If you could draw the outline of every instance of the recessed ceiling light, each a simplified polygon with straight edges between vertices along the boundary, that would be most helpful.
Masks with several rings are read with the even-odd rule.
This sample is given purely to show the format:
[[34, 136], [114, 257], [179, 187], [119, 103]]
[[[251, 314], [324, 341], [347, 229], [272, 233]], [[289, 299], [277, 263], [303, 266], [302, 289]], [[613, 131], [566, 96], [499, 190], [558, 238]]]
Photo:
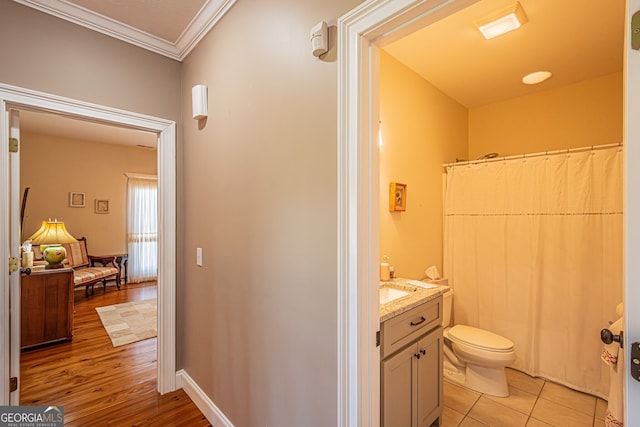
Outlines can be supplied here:
[[522, 83], [530, 85], [538, 84], [546, 80], [552, 76], [552, 73], [548, 71], [538, 71], [525, 75], [522, 79]]
[[515, 4], [495, 12], [489, 16], [475, 22], [475, 24], [486, 39], [490, 39], [514, 30], [518, 28], [528, 21], [528, 19], [522, 7], [518, 1]]

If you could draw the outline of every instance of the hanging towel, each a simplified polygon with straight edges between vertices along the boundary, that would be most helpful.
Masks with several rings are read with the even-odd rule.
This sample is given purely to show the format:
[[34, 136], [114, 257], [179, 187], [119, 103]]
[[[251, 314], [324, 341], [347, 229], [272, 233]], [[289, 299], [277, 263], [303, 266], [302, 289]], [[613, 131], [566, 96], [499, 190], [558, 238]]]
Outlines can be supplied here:
[[[601, 357], [604, 362], [610, 366], [610, 387], [608, 399], [608, 407], [606, 412], [605, 423], [606, 427], [624, 427], [624, 398], [623, 393], [624, 371], [624, 352], [620, 348], [620, 344], [614, 341], [610, 344], [605, 344]], [[620, 318], [608, 328], [614, 335], [619, 335], [623, 327], [623, 318]]]

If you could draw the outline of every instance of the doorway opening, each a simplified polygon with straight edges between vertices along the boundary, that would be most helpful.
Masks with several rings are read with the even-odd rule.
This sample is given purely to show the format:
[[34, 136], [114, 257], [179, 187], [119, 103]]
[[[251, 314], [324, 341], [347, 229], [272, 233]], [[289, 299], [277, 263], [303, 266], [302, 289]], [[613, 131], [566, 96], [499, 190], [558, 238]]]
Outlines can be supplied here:
[[[157, 137], [158, 149], [157, 153], [159, 230], [158, 251], [158, 325], [157, 360], [157, 391], [162, 394], [176, 390], [176, 344], [175, 329], [176, 307], [176, 167], [175, 163], [176, 143], [176, 122], [121, 110], [7, 85], [0, 85], [0, 108], [3, 112], [0, 122], [0, 132], [8, 138], [10, 134], [19, 135], [19, 121], [9, 120], [10, 116], [18, 115], [9, 113], [23, 110], [48, 112], [79, 120], [154, 133]], [[4, 350], [0, 356], [5, 368], [1, 370], [0, 379], [8, 383], [11, 376], [19, 379], [20, 367], [19, 308], [19, 276], [15, 274], [10, 275], [6, 266], [1, 266], [0, 272], [6, 274], [8, 285], [0, 296], [0, 310], [7, 314], [5, 318], [11, 320], [0, 325], [0, 337]], [[14, 176], [3, 176], [0, 180], [2, 190], [0, 203], [9, 215], [0, 215], [1, 226], [10, 240], [4, 249], [6, 255], [18, 258], [20, 241], [18, 204], [19, 167], [9, 168], [12, 157], [19, 159], [19, 154], [0, 153], [0, 160]], [[5, 404], [17, 405], [19, 400], [19, 388], [15, 391], [0, 393], [0, 400]]]
[[[110, 395], [115, 392], [126, 393], [133, 387], [155, 390], [157, 379], [157, 339], [153, 338], [143, 343], [137, 340], [149, 337], [157, 327], [155, 314], [151, 325], [142, 316], [100, 316], [99, 312], [128, 309], [127, 313], [157, 313], [157, 220], [157, 180], [148, 180], [153, 197], [141, 212], [129, 215], [131, 207], [127, 201], [127, 183], [131, 180], [126, 174], [135, 171], [155, 178], [157, 171], [157, 134], [73, 119], [49, 113], [19, 110], [20, 134], [21, 242], [25, 242], [34, 233], [41, 221], [51, 218], [64, 222], [69, 234], [81, 242], [73, 246], [86, 251], [87, 259], [68, 249], [67, 262], [82, 274], [86, 267], [101, 266], [113, 267], [113, 260], [120, 271], [120, 283], [110, 280], [103, 284], [99, 282], [87, 289], [76, 284], [70, 296], [73, 300], [73, 311], [69, 316], [56, 305], [31, 305], [27, 296], [36, 283], [67, 275], [42, 275], [42, 271], [36, 271], [33, 277], [21, 275], [21, 364], [20, 403], [26, 405], [57, 400], [68, 409], [69, 417], [76, 417], [96, 409], [84, 399], [91, 388], [94, 400]], [[144, 237], [153, 244], [152, 252], [141, 261], [140, 251], [132, 251], [131, 245], [138, 242], [130, 237], [130, 221], [138, 219], [154, 229]], [[46, 325], [43, 330], [38, 327], [43, 309], [46, 318], [57, 313], [72, 332], [72, 340], [43, 345], [55, 336]], [[48, 179], [53, 172], [64, 179], [57, 185], [52, 185]], [[141, 268], [145, 270], [144, 285], [139, 285]], [[46, 292], [46, 301], [50, 301], [54, 294]], [[104, 375], [106, 365], [112, 369], [109, 375]], [[116, 379], [121, 385], [114, 389], [113, 384]]]
[[377, 426], [379, 410], [377, 351], [375, 344], [375, 333], [378, 328], [376, 314], [378, 307], [378, 297], [370, 284], [377, 282], [380, 255], [378, 230], [380, 198], [378, 183], [379, 171], [378, 135], [379, 99], [378, 89], [380, 48], [477, 2], [474, 1], [397, 1], [388, 2], [373, 2], [356, 9], [339, 20], [339, 50], [338, 55], [339, 77], [339, 194], [340, 220], [339, 247], [341, 263], [339, 267], [339, 348], [343, 348], [339, 361], [340, 375], [344, 379], [340, 384], [340, 417]]

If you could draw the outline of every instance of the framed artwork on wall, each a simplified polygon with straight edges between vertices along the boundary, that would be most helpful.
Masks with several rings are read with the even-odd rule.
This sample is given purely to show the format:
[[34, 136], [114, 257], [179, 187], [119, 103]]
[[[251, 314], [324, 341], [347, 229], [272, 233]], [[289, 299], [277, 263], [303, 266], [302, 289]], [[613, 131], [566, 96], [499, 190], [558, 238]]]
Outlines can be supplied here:
[[389, 209], [391, 212], [398, 211], [405, 211], [406, 209], [407, 188], [406, 184], [392, 182], [390, 183], [389, 200]]
[[109, 200], [107, 199], [95, 199], [95, 213], [100, 214], [108, 214], [109, 212]]
[[70, 192], [69, 195], [69, 206], [72, 207], [85, 207], [85, 193], [81, 192]]

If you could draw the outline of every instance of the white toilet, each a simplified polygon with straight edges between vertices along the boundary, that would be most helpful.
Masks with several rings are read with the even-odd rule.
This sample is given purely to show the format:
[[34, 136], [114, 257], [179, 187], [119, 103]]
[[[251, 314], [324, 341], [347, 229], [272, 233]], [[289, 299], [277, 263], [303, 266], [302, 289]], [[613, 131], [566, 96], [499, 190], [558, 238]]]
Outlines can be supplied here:
[[444, 365], [443, 369], [445, 377], [468, 388], [483, 393], [499, 397], [507, 397], [509, 393], [505, 371], [505, 367], [515, 361], [515, 352], [513, 342], [499, 335], [485, 330], [464, 325], [457, 325], [450, 327], [453, 296], [453, 289], [450, 288], [443, 296], [443, 321], [445, 344], [443, 348], [444, 354]]

